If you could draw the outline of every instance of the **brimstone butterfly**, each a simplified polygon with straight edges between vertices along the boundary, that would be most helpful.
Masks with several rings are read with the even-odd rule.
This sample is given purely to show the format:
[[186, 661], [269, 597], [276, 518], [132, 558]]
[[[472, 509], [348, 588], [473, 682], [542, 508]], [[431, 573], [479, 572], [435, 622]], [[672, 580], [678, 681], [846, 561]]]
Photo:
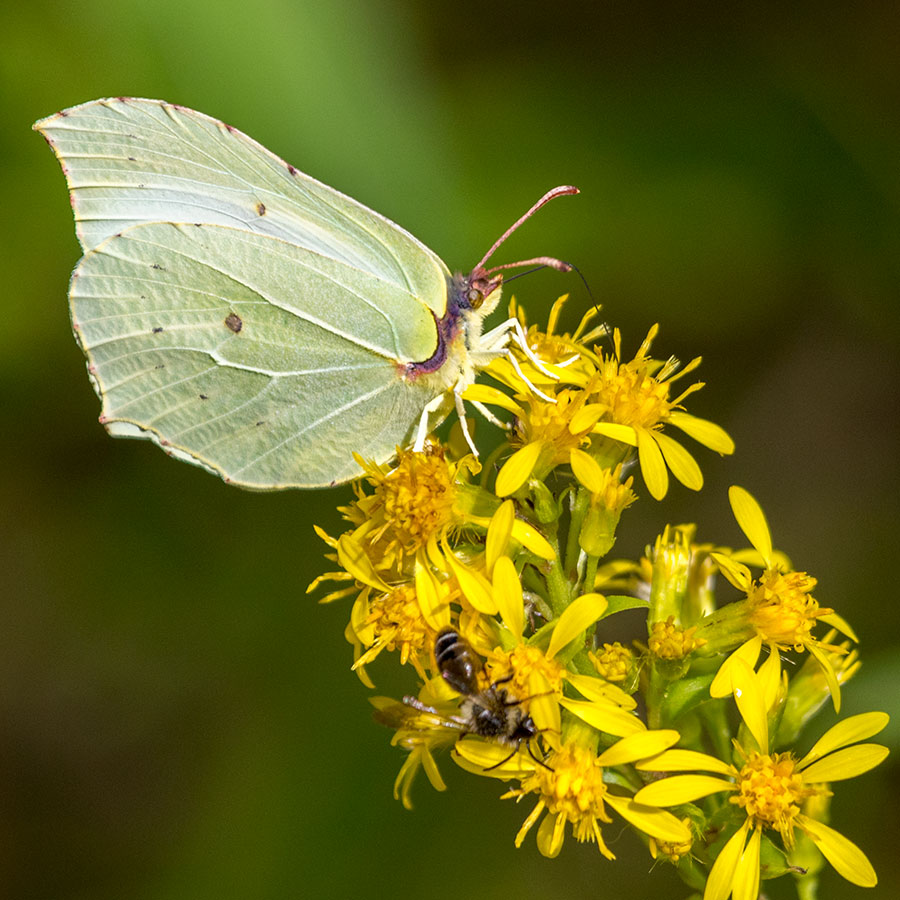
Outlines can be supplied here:
[[[503, 266], [484, 268], [499, 240], [469, 275], [452, 275], [440, 258], [403, 229], [363, 205], [298, 171], [234, 128], [190, 109], [154, 100], [120, 98], [93, 101], [58, 113], [34, 124], [55, 151], [67, 179], [83, 256], [72, 275], [69, 292], [73, 330], [86, 356], [90, 377], [102, 402], [101, 421], [112, 435], [150, 438], [171, 454], [213, 471], [229, 482], [256, 489], [321, 486], [345, 481], [361, 473], [351, 454], [383, 462], [415, 439], [418, 444], [474, 378], [475, 372], [504, 351], [517, 323], [506, 323], [483, 335], [481, 322], [498, 305]], [[552, 197], [578, 192], [571, 186], [549, 191], [513, 228]], [[531, 262], [568, 270], [568, 264], [542, 256]]]

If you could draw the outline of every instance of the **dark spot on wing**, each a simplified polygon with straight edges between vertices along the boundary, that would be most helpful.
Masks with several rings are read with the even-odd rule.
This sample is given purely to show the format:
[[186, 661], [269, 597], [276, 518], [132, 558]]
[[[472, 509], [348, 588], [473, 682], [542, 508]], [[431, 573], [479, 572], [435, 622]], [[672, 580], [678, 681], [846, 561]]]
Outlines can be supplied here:
[[289, 172], [292, 176], [296, 175], [298, 170], [293, 166], [289, 164], [286, 164]]
[[154, 264], [151, 264], [151, 268], [158, 270], [164, 270], [164, 267], [160, 264], [156, 263], [152, 263]]
[[128, 161], [135, 162], [137, 158], [130, 156], [126, 158]]
[[165, 330], [161, 326], [157, 326], [152, 329], [152, 333], [156, 334], [161, 333]]
[[61, 117], [66, 117], [70, 114], [66, 111], [62, 110], [57, 113]]
[[266, 214], [266, 208], [264, 203], [260, 202], [256, 206], [256, 210], [259, 216], [262, 216]]
[[258, 427], [266, 423], [263, 421], [258, 421], [255, 423], [256, 427]]
[[232, 312], [225, 318], [224, 323], [230, 330], [236, 334], [242, 330], [243, 324], [242, 319], [236, 314]]
[[222, 124], [223, 124], [226, 129], [229, 133], [233, 133], [237, 130], [232, 125], [223, 122]]
[[203, 394], [199, 394], [199, 399], [203, 400], [207, 400], [208, 399], [208, 395]]
[[154, 368], [158, 370], [160, 369], [164, 369], [165, 368], [165, 364], [161, 363], [162, 364], [156, 364]]

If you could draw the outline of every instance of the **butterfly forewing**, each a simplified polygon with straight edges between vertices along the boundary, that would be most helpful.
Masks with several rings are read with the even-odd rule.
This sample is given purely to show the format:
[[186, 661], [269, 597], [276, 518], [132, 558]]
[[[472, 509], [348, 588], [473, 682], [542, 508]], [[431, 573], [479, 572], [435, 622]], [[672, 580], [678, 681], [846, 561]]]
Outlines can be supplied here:
[[131, 226], [153, 222], [219, 224], [273, 236], [365, 271], [404, 289], [441, 316], [446, 308], [447, 268], [435, 254], [406, 231], [356, 201], [300, 172], [236, 129], [192, 110], [155, 100], [122, 98], [93, 101], [36, 122], [60, 159], [72, 192], [79, 239], [87, 252], [107, 238]]

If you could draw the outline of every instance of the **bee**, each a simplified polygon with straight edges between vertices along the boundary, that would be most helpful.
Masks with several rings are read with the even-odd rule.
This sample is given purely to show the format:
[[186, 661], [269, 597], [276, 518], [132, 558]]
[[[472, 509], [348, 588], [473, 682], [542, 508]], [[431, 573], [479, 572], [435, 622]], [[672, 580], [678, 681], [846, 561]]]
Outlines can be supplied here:
[[511, 674], [482, 689], [480, 679], [484, 663], [466, 639], [453, 627], [445, 627], [435, 636], [434, 653], [439, 673], [445, 682], [463, 698], [456, 715], [448, 715], [412, 696], [404, 696], [402, 704], [394, 703], [376, 711], [376, 720], [390, 727], [419, 729], [440, 728], [456, 732], [459, 737], [471, 734], [512, 747], [512, 754], [497, 765], [507, 761], [525, 743], [532, 758], [544, 765], [533, 753], [530, 742], [540, 733], [531, 716], [523, 709], [521, 700], [510, 696], [502, 685], [513, 679]]

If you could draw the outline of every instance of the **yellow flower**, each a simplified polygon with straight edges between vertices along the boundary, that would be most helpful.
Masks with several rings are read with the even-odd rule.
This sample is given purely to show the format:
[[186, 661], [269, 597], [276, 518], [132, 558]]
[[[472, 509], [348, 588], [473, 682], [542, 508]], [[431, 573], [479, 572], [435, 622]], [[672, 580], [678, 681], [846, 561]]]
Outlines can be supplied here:
[[634, 668], [634, 653], [617, 641], [611, 644], [605, 642], [595, 651], [588, 653], [589, 658], [600, 676], [608, 681], [617, 683], [632, 679]]
[[[821, 608], [810, 593], [817, 581], [806, 573], [790, 571], [787, 559], [774, 550], [770, 533], [763, 511], [755, 499], [743, 488], [732, 486], [729, 490], [729, 499], [737, 521], [765, 568], [758, 579], [754, 579], [748, 567], [739, 560], [753, 558], [753, 554], [716, 552], [711, 554], [722, 572], [731, 583], [746, 594], [746, 600], [725, 608], [725, 617], [740, 617], [752, 635], [721, 666], [710, 688], [713, 698], [729, 695], [732, 667], [737, 659], [754, 666], [764, 643], [768, 645], [776, 663], [782, 650], [807, 651], [817, 660], [827, 680], [836, 711], [840, 710], [840, 686], [830, 654], [841, 652], [841, 647], [819, 641], [811, 632], [818, 620], [826, 622], [856, 640], [855, 635], [847, 623], [831, 609]], [[716, 616], [710, 616], [711, 628], [715, 628]]]
[[[520, 780], [520, 787], [509, 792], [503, 797], [519, 799], [530, 794], [536, 794], [539, 800], [516, 836], [515, 845], [520, 847], [528, 833], [546, 810], [546, 815], [538, 829], [537, 841], [540, 852], [547, 857], [556, 857], [562, 848], [566, 826], [570, 823], [575, 840], [596, 842], [601, 853], [608, 859], [616, 858], [603, 839], [601, 825], [612, 821], [609, 810], [616, 812], [634, 827], [658, 840], [678, 843], [690, 840], [690, 830], [674, 816], [660, 809], [635, 802], [631, 797], [610, 790], [604, 776], [604, 768], [628, 764], [668, 747], [679, 740], [678, 731], [641, 731], [618, 741], [598, 756], [587, 738], [583, 743], [578, 734], [563, 743], [541, 763], [522, 754], [487, 773], [505, 780], [512, 778]], [[465, 739], [456, 746], [469, 771], [483, 771], [497, 762], [494, 748], [479, 746]]]
[[826, 731], [802, 759], [790, 752], [774, 753], [769, 750], [766, 691], [763, 679], [742, 661], [734, 666], [735, 697], [743, 720], [758, 749], [742, 752], [743, 764], [736, 765], [696, 751], [672, 749], [637, 764], [638, 769], [654, 772], [709, 771], [713, 775], [675, 775], [649, 783], [634, 796], [637, 803], [664, 806], [688, 803], [719, 792], [730, 792], [730, 802], [744, 814], [742, 823], [721, 850], [710, 871], [703, 900], [723, 900], [733, 893], [735, 900], [756, 900], [759, 892], [761, 834], [768, 829], [778, 833], [787, 852], [794, 846], [796, 828], [808, 836], [840, 875], [855, 884], [869, 888], [877, 883], [875, 872], [863, 852], [847, 838], [801, 811], [805, 803], [808, 811], [816, 807], [806, 801], [817, 796], [830, 796], [829, 783], [861, 775], [878, 765], [888, 754], [886, 746], [858, 743], [884, 729], [889, 716], [878, 711], [849, 717]]
[[531, 478], [541, 480], [558, 465], [569, 462], [574, 452], [582, 452], [579, 448], [589, 445], [591, 432], [604, 411], [601, 406], [589, 403], [589, 393], [582, 389], [547, 386], [547, 392], [553, 402], [533, 394], [527, 394], [520, 404], [510, 399], [506, 405], [515, 416], [515, 426], [511, 441], [518, 448], [504, 464], [497, 476], [495, 490], [498, 496], [507, 496], [516, 492]]
[[673, 357], [664, 362], [647, 356], [659, 326], [653, 327], [632, 361], [621, 363], [621, 336], [618, 330], [613, 333], [614, 353], [610, 356], [594, 354], [584, 343], [600, 335], [597, 331], [556, 339], [551, 335], [558, 307], [554, 308], [547, 336], [529, 330], [529, 340], [559, 383], [552, 383], [525, 359], [514, 366], [506, 359], [497, 360], [487, 370], [515, 392], [517, 400], [487, 385], [472, 385], [462, 394], [466, 400], [500, 406], [515, 415], [515, 428], [512, 441], [518, 448], [498, 474], [496, 492], [500, 497], [516, 493], [531, 477], [541, 479], [558, 464], [568, 462], [573, 451], [597, 451], [609, 465], [624, 461], [629, 451], [608, 450], [621, 444], [636, 448], [643, 476], [652, 495], [660, 500], [668, 490], [668, 469], [687, 487], [698, 491], [704, 482], [699, 466], [684, 447], [662, 431], [669, 424], [722, 455], [734, 452], [734, 442], [719, 425], [684, 413], [681, 401], [704, 385], [696, 383], [676, 397], [669, 397], [673, 382], [700, 365], [699, 357], [679, 371], [680, 364]]
[[698, 626], [692, 626], [685, 628], [675, 625], [673, 616], [669, 616], [665, 622], [655, 622], [650, 625], [650, 632], [648, 642], [649, 651], [654, 656], [661, 659], [681, 659], [688, 655], [695, 649], [703, 645], [705, 641], [701, 638], [696, 638], [694, 634]]
[[349, 520], [360, 522], [353, 533], [354, 540], [363, 545], [376, 563], [376, 568], [397, 567], [451, 529], [460, 527], [466, 523], [473, 506], [473, 495], [460, 476], [472, 462], [468, 458], [458, 463], [447, 460], [442, 449], [430, 443], [423, 452], [399, 451], [397, 464], [392, 468], [358, 459], [373, 491], [369, 494], [363, 492], [361, 481], [353, 483], [358, 497], [354, 505], [341, 510]]
[[622, 363], [621, 336], [618, 328], [613, 333], [614, 355], [602, 357], [599, 382], [592, 389], [591, 401], [605, 408], [604, 416], [593, 429], [594, 434], [604, 436], [636, 448], [643, 477], [652, 496], [657, 499], [664, 497], [668, 488], [667, 468], [686, 487], [698, 491], [703, 485], [702, 473], [695, 460], [682, 445], [661, 431], [665, 425], [672, 425], [707, 447], [721, 454], [734, 453], [734, 442], [720, 426], [685, 413], [681, 405], [686, 397], [702, 387], [702, 383], [695, 383], [676, 397], [670, 397], [670, 389], [675, 380], [687, 374], [700, 364], [699, 356], [679, 371], [679, 363], [674, 357], [664, 362], [647, 356], [658, 329], [655, 324], [631, 361]]

